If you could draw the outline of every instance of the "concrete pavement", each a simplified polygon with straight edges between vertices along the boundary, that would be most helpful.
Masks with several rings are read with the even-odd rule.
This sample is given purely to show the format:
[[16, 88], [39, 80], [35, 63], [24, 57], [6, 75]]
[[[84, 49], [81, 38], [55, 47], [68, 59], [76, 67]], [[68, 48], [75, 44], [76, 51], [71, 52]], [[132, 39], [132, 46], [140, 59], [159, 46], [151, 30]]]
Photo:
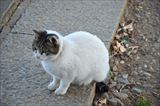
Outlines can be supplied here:
[[90, 86], [84, 87], [72, 85], [69, 89], [66, 95], [62, 96], [56, 96], [53, 94], [49, 94], [49, 91], [47, 90], [47, 86], [51, 80], [51, 78], [43, 69], [39, 62], [34, 59], [32, 55], [31, 45], [33, 39], [33, 35], [32, 29], [49, 29], [57, 31], [64, 35], [68, 34], [72, 32], [81, 30], [90, 32], [100, 37], [104, 41], [107, 46], [112, 37], [112, 34], [118, 24], [121, 12], [125, 4], [125, 0], [74, 0], [33, 0], [29, 6], [14, 26], [10, 33], [7, 34], [0, 47], [0, 67], [1, 77], [0, 75], [1, 93], [0, 100], [1, 106], [86, 106], [87, 101], [89, 94]]

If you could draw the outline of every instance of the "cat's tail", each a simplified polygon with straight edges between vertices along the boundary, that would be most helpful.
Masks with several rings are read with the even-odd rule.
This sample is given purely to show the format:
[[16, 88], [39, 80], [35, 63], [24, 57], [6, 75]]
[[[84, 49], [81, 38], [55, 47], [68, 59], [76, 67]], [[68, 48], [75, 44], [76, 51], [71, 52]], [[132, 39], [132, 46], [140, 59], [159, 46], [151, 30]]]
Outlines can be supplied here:
[[98, 95], [101, 96], [105, 95], [105, 92], [106, 94], [109, 90], [109, 87], [103, 82], [95, 82], [93, 85], [92, 89], [90, 93], [90, 96], [89, 97], [87, 106], [94, 106], [94, 105], [96, 98], [94, 98]]

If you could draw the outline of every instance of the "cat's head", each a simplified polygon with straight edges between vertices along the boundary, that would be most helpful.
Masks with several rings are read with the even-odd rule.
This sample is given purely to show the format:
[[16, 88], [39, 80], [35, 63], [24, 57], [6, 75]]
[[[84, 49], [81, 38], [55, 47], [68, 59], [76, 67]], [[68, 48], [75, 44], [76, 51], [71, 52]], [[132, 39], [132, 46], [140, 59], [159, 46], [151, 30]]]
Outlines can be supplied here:
[[62, 36], [58, 33], [54, 31], [49, 30], [43, 31], [41, 31], [33, 30], [35, 34], [35, 37], [32, 44], [32, 48], [34, 55], [37, 59], [44, 60], [51, 59], [55, 59], [60, 53], [63, 45]]

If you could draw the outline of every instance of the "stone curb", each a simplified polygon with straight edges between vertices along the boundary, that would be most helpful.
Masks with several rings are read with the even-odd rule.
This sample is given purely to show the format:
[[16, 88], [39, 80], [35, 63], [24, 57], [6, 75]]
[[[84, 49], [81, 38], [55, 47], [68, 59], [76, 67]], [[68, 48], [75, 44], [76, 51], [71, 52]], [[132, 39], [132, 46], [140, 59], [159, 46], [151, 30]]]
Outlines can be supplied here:
[[[119, 23], [122, 19], [123, 21], [124, 12], [125, 14], [128, 3], [128, 0], [125, 0], [125, 2], [124, 6], [121, 10], [120, 17], [119, 16], [119, 21], [118, 21], [116, 26], [115, 27], [114, 32], [113, 30], [111, 41], [109, 42], [108, 49], [109, 47], [109, 52], [110, 50], [111, 43], [113, 40], [119, 25]], [[95, 82], [92, 88], [91, 87], [92, 91], [91, 89], [89, 96], [90, 95], [88, 99], [87, 106], [92, 106], [92, 103], [95, 95], [94, 90], [95, 92]]]
[[22, 1], [23, 0], [13, 0], [9, 5], [8, 7], [3, 13], [0, 20], [0, 30], [4, 29], [3, 28], [3, 26], [5, 26], [9, 21], [11, 17], [14, 13]]
[[7, 9], [5, 10], [7, 11], [4, 11], [0, 19], [0, 44], [2, 43], [2, 39], [3, 39], [6, 34], [7, 36], [8, 31], [9, 33], [10, 31], [15, 23], [16, 23], [21, 16], [23, 12], [24, 14], [25, 10], [29, 4], [30, 4], [31, 0], [13, 0], [9, 5]]
[[125, 2], [124, 6], [121, 10], [120, 17], [119, 16], [119, 21], [118, 21], [116, 26], [115, 27], [114, 31], [113, 31], [111, 40], [110, 41], [108, 47], [110, 51], [111, 42], [113, 41], [113, 40], [119, 25], [119, 23], [122, 19], [123, 21], [124, 12], [125, 14], [128, 3], [128, 0], [125, 0]]

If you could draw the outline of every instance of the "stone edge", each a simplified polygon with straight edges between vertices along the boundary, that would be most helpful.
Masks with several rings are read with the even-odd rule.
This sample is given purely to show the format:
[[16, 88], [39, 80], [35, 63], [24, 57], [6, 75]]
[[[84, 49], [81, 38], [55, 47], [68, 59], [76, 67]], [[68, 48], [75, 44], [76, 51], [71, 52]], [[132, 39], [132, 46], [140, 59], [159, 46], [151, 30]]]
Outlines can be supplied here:
[[[120, 15], [116, 25], [112, 34], [111, 39], [108, 43], [109, 45], [106, 47], [109, 48], [109, 53], [110, 51], [111, 44], [113, 40], [115, 35], [116, 35], [116, 32], [118, 28], [119, 24], [121, 21], [122, 19], [123, 21], [123, 17], [126, 10], [128, 4], [128, 0], [125, 0], [124, 3], [123, 7], [122, 7]], [[92, 106], [92, 102], [94, 98], [95, 94], [94, 92], [95, 90], [95, 84], [96, 84], [95, 82], [92, 86], [91, 91], [88, 98], [86, 105], [88, 106]]]
[[13, 0], [9, 5], [7, 9], [5, 10], [7, 11], [4, 11], [0, 19], [0, 46], [2, 42], [2, 41], [5, 36], [6, 35], [10, 32], [14, 25], [20, 18], [23, 12], [24, 14], [25, 10], [29, 4], [30, 4], [31, 0]]

